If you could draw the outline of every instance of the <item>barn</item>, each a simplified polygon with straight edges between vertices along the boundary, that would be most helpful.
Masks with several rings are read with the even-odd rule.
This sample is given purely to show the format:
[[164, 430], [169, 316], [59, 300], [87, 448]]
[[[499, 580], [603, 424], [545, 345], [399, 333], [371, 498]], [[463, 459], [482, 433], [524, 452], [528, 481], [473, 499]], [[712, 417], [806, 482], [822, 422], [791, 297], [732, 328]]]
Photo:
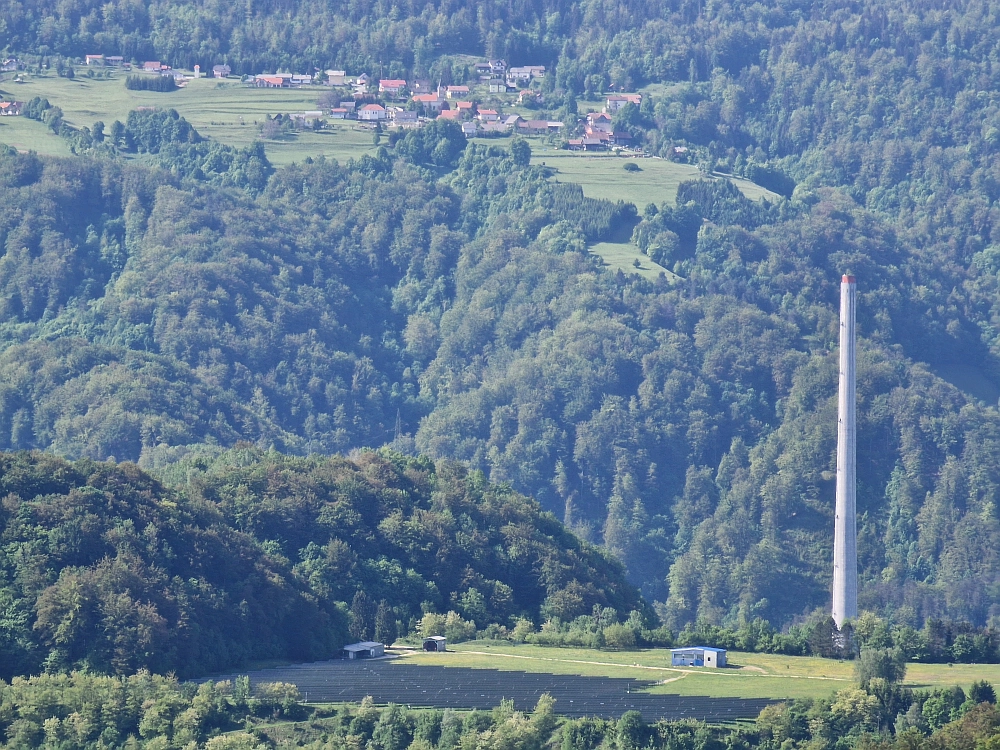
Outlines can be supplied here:
[[344, 658], [351, 659], [355, 659], [376, 658], [384, 656], [384, 644], [377, 642], [363, 641], [357, 643], [348, 645], [343, 648], [343, 652]]

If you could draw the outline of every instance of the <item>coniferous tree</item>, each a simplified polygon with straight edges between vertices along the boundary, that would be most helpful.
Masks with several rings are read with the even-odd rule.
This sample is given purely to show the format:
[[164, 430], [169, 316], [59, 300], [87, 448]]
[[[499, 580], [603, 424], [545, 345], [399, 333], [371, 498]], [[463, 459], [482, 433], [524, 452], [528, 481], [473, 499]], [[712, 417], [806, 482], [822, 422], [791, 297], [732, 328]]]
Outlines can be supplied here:
[[376, 620], [376, 606], [374, 601], [360, 588], [354, 596], [350, 611], [350, 635], [358, 641], [370, 641], [374, 635]]
[[375, 618], [374, 635], [374, 640], [389, 645], [393, 643], [397, 637], [397, 625], [394, 612], [386, 600], [382, 599], [378, 605]]

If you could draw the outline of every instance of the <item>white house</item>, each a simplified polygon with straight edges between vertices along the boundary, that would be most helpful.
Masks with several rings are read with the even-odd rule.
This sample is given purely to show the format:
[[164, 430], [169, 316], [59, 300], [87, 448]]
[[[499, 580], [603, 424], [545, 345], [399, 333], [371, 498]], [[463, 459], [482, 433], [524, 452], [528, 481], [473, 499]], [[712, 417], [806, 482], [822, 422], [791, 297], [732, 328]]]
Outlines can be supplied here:
[[378, 104], [366, 104], [357, 111], [358, 119], [364, 121], [368, 121], [372, 122], [386, 120], [387, 114], [385, 108]]

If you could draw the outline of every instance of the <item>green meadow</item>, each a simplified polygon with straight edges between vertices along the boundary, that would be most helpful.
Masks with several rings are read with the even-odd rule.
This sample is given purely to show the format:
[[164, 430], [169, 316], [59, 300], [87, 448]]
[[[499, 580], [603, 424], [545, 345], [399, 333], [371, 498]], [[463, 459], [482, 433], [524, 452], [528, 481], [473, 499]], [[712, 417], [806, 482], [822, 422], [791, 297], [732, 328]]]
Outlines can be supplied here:
[[[247, 87], [234, 80], [201, 79], [189, 81], [183, 88], [167, 93], [127, 90], [122, 74], [110, 79], [91, 79], [79, 74], [73, 79], [47, 76], [26, 76], [23, 83], [15, 83], [10, 75], [0, 83], [0, 91], [9, 98], [26, 101], [35, 96], [44, 97], [62, 109], [66, 122], [78, 127], [89, 126], [99, 120], [109, 124], [116, 119], [124, 121], [131, 110], [140, 107], [174, 108], [196, 127], [201, 134], [232, 146], [245, 146], [259, 136], [259, 126], [267, 115], [315, 110], [318, 98], [326, 91], [320, 87], [293, 89], [260, 89]], [[272, 162], [282, 164], [322, 155], [342, 161], [374, 151], [372, 132], [346, 124], [335, 124], [331, 130], [316, 133], [305, 131], [284, 139], [266, 140], [265, 147]], [[56, 136], [45, 137], [45, 128], [38, 123], [28, 123], [36, 128], [19, 124], [9, 131], [0, 127], [0, 142], [23, 149], [33, 149], [45, 154], [64, 155], [69, 152]]]
[[[405, 663], [611, 677], [627, 677], [658, 682], [650, 691], [658, 693], [728, 697], [792, 699], [802, 697], [824, 697], [854, 684], [853, 662], [818, 658], [735, 652], [729, 651], [729, 667], [721, 669], [671, 667], [669, 650], [663, 649], [618, 652], [508, 644], [482, 641], [451, 645], [447, 653], [403, 652]], [[932, 688], [959, 685], [966, 689], [975, 680], [986, 680], [1000, 687], [1000, 664], [909, 664], [905, 684], [913, 688]]]
[[589, 250], [593, 253], [600, 256], [602, 260], [602, 267], [613, 272], [620, 270], [624, 273], [637, 275], [650, 280], [655, 280], [663, 273], [669, 281], [680, 279], [676, 274], [655, 262], [639, 250], [637, 246], [629, 242], [620, 243], [608, 242], [602, 242], [591, 246]]
[[[637, 159], [606, 154], [589, 154], [569, 152], [541, 146], [533, 151], [533, 163], [543, 165], [554, 171], [553, 179], [582, 185], [586, 197], [616, 201], [621, 200], [635, 204], [640, 210], [650, 203], [674, 203], [680, 182], [706, 177], [694, 165], [676, 163], [658, 158], [643, 158]], [[751, 201], [765, 197], [777, 201], [777, 195], [745, 179], [727, 176]], [[630, 162], [637, 164], [641, 171], [631, 172], [624, 170], [624, 165]]]

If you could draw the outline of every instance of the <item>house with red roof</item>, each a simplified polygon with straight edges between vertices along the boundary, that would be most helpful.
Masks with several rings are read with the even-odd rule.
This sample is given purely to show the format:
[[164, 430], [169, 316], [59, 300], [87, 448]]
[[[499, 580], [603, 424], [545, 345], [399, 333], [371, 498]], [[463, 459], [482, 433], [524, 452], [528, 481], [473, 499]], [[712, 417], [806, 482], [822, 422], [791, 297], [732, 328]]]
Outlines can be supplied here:
[[386, 120], [387, 114], [385, 108], [378, 104], [367, 104], [357, 109], [357, 116], [359, 120], [372, 122]]
[[411, 99], [426, 110], [434, 112], [439, 112], [443, 109], [445, 102], [435, 93], [426, 93], [422, 94], [415, 94]]
[[379, 93], [395, 98], [400, 96], [406, 88], [407, 84], [405, 80], [399, 79], [381, 79], [379, 82]]

